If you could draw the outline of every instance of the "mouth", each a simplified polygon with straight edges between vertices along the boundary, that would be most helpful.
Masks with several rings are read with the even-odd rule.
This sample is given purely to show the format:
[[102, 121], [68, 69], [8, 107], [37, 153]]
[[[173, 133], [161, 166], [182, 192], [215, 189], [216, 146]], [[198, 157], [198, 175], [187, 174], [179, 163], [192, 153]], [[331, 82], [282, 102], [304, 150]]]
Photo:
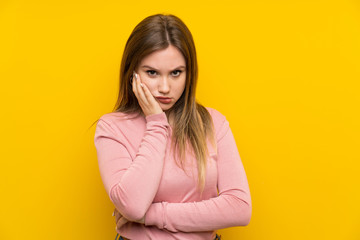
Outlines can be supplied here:
[[171, 98], [165, 97], [156, 97], [157, 100], [162, 103], [166, 104], [171, 102], [173, 100]]

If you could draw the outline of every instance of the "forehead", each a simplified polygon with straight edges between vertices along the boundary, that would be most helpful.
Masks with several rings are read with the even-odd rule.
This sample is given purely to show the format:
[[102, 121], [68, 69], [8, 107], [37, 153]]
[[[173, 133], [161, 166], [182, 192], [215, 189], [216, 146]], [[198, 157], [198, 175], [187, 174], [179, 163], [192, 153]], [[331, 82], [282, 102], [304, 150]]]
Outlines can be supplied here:
[[145, 65], [158, 69], [173, 69], [180, 66], [185, 66], [186, 61], [184, 57], [180, 51], [175, 47], [171, 45], [168, 48], [156, 51], [144, 57], [140, 63], [141, 68], [144, 64]]

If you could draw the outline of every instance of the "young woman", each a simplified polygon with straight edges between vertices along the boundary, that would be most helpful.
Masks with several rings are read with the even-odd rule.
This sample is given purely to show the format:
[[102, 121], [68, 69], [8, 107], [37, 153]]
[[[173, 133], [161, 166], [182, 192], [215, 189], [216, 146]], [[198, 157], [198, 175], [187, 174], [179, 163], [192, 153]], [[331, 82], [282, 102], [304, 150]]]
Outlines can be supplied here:
[[215, 109], [203, 106], [196, 102], [195, 96], [198, 71], [196, 52], [192, 35], [184, 23], [177, 16], [157, 14], [147, 17], [135, 27], [126, 44], [122, 59], [120, 73], [120, 88], [117, 102], [114, 111], [104, 115], [98, 120], [94, 140], [97, 152], [100, 173], [106, 190], [115, 207], [114, 213], [119, 239], [143, 240], [148, 239], [220, 239], [216, 233], [216, 229], [247, 225], [251, 217], [251, 199], [247, 179], [229, 123], [223, 115]]

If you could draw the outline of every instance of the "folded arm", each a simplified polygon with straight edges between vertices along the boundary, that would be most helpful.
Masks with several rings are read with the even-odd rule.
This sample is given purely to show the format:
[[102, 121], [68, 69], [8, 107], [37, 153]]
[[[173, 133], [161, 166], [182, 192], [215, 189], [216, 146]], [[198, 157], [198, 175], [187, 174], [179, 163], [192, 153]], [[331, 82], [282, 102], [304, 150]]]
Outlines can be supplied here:
[[161, 178], [168, 136], [169, 126], [165, 113], [151, 115], [146, 117], [146, 130], [142, 139], [138, 150], [134, 159], [131, 157], [127, 148], [126, 140], [132, 136], [125, 136], [119, 131], [115, 131], [110, 122], [102, 119], [98, 122], [94, 140], [97, 151], [98, 160], [100, 172], [105, 188], [111, 200], [122, 215], [127, 219], [131, 221], [137, 221], [144, 217], [145, 214], [152, 202], [157, 191]]
[[198, 202], [178, 203], [159, 202], [151, 205], [145, 216], [145, 225], [151, 225], [174, 232], [182, 231], [183, 232], [209, 231], [229, 227], [247, 225], [250, 221], [252, 209], [250, 193], [247, 179], [234, 138], [227, 121], [223, 118], [223, 123], [218, 133], [217, 144], [218, 151], [217, 154], [218, 180], [218, 184], [219, 196]]

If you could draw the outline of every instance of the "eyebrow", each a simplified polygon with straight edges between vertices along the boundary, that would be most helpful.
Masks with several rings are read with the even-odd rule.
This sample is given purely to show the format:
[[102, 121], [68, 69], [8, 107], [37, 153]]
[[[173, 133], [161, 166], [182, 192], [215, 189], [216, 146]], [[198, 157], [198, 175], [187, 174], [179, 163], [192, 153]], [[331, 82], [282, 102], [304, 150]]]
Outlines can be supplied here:
[[[160, 71], [157, 69], [147, 65], [143, 65], [142, 68], [148, 68], [153, 69], [157, 71]], [[182, 65], [179, 66], [175, 68], [174, 69], [174, 70], [184, 68], [182, 69], [186, 69], [186, 67]]]

